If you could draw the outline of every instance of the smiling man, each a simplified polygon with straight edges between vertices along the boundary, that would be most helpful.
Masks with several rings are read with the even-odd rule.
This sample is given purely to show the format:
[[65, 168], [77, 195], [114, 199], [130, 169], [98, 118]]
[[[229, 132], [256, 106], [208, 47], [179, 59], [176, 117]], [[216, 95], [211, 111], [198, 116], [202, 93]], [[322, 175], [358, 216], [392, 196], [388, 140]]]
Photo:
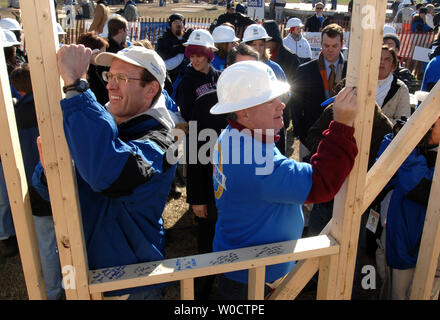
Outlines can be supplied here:
[[[153, 261], [164, 259], [165, 245], [165, 235], [161, 216], [163, 211], [175, 172], [175, 166], [166, 161], [166, 151], [173, 141], [170, 132], [174, 124], [166, 108], [162, 91], [166, 72], [164, 62], [154, 51], [140, 47], [129, 47], [116, 53], [101, 53], [96, 58], [96, 64], [110, 67], [109, 72], [105, 72], [103, 78], [108, 81], [109, 103], [106, 109], [96, 101], [84, 78], [90, 60], [91, 50], [81, 45], [68, 45], [62, 47], [57, 54], [59, 71], [65, 85], [63, 89], [67, 96], [61, 102], [65, 135], [76, 168], [78, 191], [80, 201], [89, 268], [94, 269]], [[130, 294], [130, 299], [159, 299], [162, 289], [157, 286], [146, 286], [106, 293], [108, 295], [117, 295]], [[34, 174], [34, 186], [44, 198], [47, 189], [43, 182], [44, 169], [39, 163]]]
[[[229, 114], [229, 125], [218, 138], [214, 154], [214, 189], [218, 214], [213, 244], [214, 252], [276, 242], [294, 240], [300, 238], [303, 232], [304, 220], [301, 207], [304, 202], [310, 203], [326, 201], [334, 197], [352, 168], [357, 152], [353, 124], [357, 111], [357, 104], [353, 89], [344, 88], [336, 97], [334, 119], [323, 133], [324, 137], [316, 153], [311, 160], [311, 164], [298, 162], [284, 157], [275, 146], [274, 141], [283, 125], [283, 111], [285, 104], [280, 101], [279, 97], [290, 89], [288, 84], [277, 80], [271, 68], [262, 62], [252, 61], [243, 61], [234, 64], [223, 71], [218, 80], [217, 91], [219, 102], [210, 110], [214, 114]], [[219, 275], [218, 286], [224, 299], [247, 299], [248, 270]], [[295, 262], [266, 266], [266, 282], [272, 282], [282, 277], [290, 271]]]

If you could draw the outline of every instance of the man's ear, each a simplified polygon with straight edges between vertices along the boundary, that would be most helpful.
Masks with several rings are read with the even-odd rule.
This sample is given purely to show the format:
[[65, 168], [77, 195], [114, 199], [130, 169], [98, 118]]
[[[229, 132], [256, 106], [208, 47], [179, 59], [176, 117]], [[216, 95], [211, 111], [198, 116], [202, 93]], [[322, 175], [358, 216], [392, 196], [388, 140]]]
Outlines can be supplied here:
[[147, 87], [147, 92], [148, 98], [152, 98], [151, 99], [158, 93], [158, 91], [162, 89], [157, 81], [151, 81], [151, 82], [147, 84], [146, 89]]

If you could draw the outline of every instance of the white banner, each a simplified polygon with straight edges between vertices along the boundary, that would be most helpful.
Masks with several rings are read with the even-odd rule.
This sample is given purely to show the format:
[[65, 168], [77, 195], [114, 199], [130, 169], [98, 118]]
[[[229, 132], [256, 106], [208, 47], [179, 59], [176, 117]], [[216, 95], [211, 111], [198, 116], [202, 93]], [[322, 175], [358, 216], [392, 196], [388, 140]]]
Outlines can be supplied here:
[[264, 1], [262, 0], [248, 0], [247, 5], [247, 14], [251, 19], [256, 20], [262, 21], [264, 18]]

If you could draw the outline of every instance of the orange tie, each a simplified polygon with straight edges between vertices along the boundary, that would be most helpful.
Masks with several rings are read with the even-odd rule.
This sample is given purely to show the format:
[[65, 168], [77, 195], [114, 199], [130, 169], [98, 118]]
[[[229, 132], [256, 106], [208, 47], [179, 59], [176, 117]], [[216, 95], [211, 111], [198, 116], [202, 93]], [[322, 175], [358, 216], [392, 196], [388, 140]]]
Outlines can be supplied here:
[[332, 63], [330, 66], [331, 70], [328, 81], [329, 87], [329, 92], [330, 96], [332, 96], [334, 95], [333, 90], [336, 74], [335, 73], [335, 67]]

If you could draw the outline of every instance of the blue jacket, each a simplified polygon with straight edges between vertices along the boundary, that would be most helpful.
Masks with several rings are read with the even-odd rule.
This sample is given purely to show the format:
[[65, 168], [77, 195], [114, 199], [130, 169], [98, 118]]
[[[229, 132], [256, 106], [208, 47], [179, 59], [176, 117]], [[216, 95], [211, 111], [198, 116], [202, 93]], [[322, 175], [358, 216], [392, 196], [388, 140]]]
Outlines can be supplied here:
[[[434, 166], [432, 162], [422, 153], [420, 148], [416, 147], [401, 166], [393, 179], [390, 183], [394, 186], [394, 190], [390, 202], [387, 215], [386, 228], [386, 254], [387, 264], [391, 267], [397, 269], [410, 269], [416, 266], [420, 242], [423, 229], [431, 183], [433, 178]], [[389, 134], [384, 137], [379, 155], [381, 154], [390, 143], [393, 135]]]
[[[78, 190], [82, 214], [84, 233], [90, 270], [94, 269], [153, 261], [164, 259], [165, 239], [162, 216], [175, 171], [175, 166], [166, 162], [166, 151], [173, 141], [168, 128], [162, 124], [162, 119], [154, 118], [147, 113], [141, 114], [117, 126], [112, 117], [97, 101], [92, 92], [89, 90], [84, 93], [61, 101], [64, 129], [70, 152], [76, 167]], [[41, 195], [46, 196], [42, 179], [43, 169], [39, 164], [34, 174], [34, 185]], [[145, 290], [145, 286], [109, 293], [118, 295]], [[162, 106], [157, 107], [167, 114], [163, 100]]]

